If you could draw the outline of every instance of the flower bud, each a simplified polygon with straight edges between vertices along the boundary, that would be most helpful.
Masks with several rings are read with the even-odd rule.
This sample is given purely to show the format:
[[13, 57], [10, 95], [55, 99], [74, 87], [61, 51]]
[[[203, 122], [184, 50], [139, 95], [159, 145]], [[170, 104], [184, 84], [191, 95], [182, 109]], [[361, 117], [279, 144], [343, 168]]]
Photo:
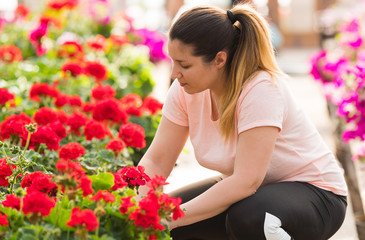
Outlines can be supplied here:
[[21, 150], [19, 146], [11, 146], [13, 147], [9, 147], [11, 148], [9, 149], [12, 154], [16, 154], [20, 152]]
[[37, 127], [36, 123], [32, 124], [25, 125], [25, 128], [31, 133], [32, 133], [36, 132], [37, 128]]

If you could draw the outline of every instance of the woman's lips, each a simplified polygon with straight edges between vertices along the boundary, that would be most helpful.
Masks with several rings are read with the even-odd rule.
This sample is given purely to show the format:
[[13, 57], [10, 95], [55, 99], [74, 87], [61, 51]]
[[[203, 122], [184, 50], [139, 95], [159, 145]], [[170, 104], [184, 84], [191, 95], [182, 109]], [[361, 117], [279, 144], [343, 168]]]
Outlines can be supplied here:
[[182, 87], [186, 85], [186, 83], [181, 83], [180, 81], [180, 86]]

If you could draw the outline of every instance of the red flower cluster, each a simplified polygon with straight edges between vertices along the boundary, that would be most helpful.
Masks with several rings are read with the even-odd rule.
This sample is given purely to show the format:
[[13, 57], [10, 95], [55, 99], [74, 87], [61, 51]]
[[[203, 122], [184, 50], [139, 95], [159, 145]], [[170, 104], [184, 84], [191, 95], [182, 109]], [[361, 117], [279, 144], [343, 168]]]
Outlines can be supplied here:
[[[29, 145], [30, 149], [38, 149], [39, 145], [43, 143], [47, 146], [49, 150], [58, 150], [59, 148], [59, 143], [60, 139], [56, 133], [55, 133], [51, 127], [47, 126], [40, 126], [35, 133], [32, 134], [31, 137]], [[23, 141], [23, 145], [25, 145], [25, 141]], [[22, 139], [26, 140], [26, 137]]]
[[91, 96], [95, 99], [99, 101], [100, 100], [101, 100], [109, 98], [113, 98], [116, 94], [116, 92], [114, 88], [107, 84], [108, 85], [105, 85], [99, 84], [91, 90]]
[[61, 48], [58, 52], [58, 56], [62, 58], [80, 58], [84, 55], [82, 46], [78, 43], [74, 41], [67, 41], [62, 44], [61, 43]]
[[118, 136], [125, 142], [127, 146], [139, 148], [144, 148], [146, 145], [145, 137], [145, 133], [144, 129], [140, 125], [132, 123], [126, 123], [120, 127]]
[[96, 81], [103, 81], [107, 79], [108, 78], [107, 67], [102, 64], [98, 62], [94, 62], [90, 61], [86, 63], [85, 72], [86, 70], [87, 75], [94, 77]]
[[75, 206], [72, 210], [71, 217], [70, 221], [66, 223], [67, 226], [74, 227], [85, 227], [89, 231], [94, 231], [99, 225], [97, 218], [92, 210], [88, 209], [80, 210], [80, 208]]
[[110, 35], [109, 39], [113, 46], [119, 47], [129, 42], [129, 38], [125, 35], [117, 35], [111, 34], [113, 35]]
[[29, 193], [35, 191], [41, 192], [53, 197], [56, 196], [57, 191], [58, 189], [57, 185], [53, 182], [51, 180], [52, 176], [43, 173], [38, 171], [27, 175], [24, 178], [21, 183], [21, 185], [23, 188], [27, 187], [27, 193]]
[[5, 207], [9, 207], [15, 209], [19, 211], [21, 207], [21, 199], [17, 197], [13, 194], [9, 194], [5, 197], [7, 198], [2, 202], [2, 205]]
[[84, 129], [84, 135], [85, 135], [87, 140], [91, 141], [93, 138], [102, 139], [109, 133], [107, 129], [105, 128], [101, 122], [93, 120], [88, 121]]
[[128, 115], [122, 109], [120, 104], [118, 100], [114, 98], [110, 98], [101, 101], [96, 104], [94, 108], [93, 114], [93, 118], [98, 121], [111, 120], [117, 123], [125, 123], [127, 120]]
[[55, 205], [55, 201], [48, 196], [47, 194], [37, 191], [32, 191], [27, 193], [23, 199], [23, 205], [22, 209], [25, 215], [31, 213], [37, 214], [39, 213], [43, 216], [48, 216]]
[[26, 138], [28, 134], [28, 132], [25, 127], [25, 125], [32, 123], [32, 122], [31, 118], [24, 113], [19, 114], [21, 115], [13, 115], [9, 117], [6, 117], [4, 121], [0, 124], [0, 132], [1, 140], [5, 140], [10, 138], [13, 137], [22, 137]]
[[76, 77], [84, 73], [84, 70], [79, 61], [71, 60], [69, 60], [62, 65], [61, 70], [66, 73], [67, 72], [71, 74], [72, 76]]
[[90, 198], [90, 200], [97, 201], [104, 200], [105, 202], [109, 202], [113, 203], [115, 200], [116, 199], [114, 195], [111, 193], [107, 191], [99, 190], [94, 196]]
[[60, 139], [62, 139], [66, 137], [66, 129], [64, 125], [58, 120], [56, 121], [55, 121], [48, 125], [52, 128], [52, 129], [57, 135]]
[[113, 151], [114, 152], [119, 152], [123, 151], [123, 150], [126, 146], [126, 144], [120, 139], [115, 138], [117, 139], [112, 139], [108, 144], [107, 142], [105, 149], [109, 149]]
[[79, 0], [49, 0], [47, 4], [47, 7], [51, 9], [58, 10], [60, 10], [64, 8], [70, 9], [74, 8], [79, 4]]
[[132, 197], [133, 196], [127, 196], [129, 197], [125, 197], [121, 198], [121, 200], [120, 209], [119, 209], [122, 214], [126, 214], [129, 210], [130, 208], [135, 206], [136, 205], [135, 203], [131, 201]]
[[110, 48], [109, 44], [107, 40], [104, 36], [100, 35], [97, 35], [97, 36], [90, 38], [86, 41], [86, 45], [90, 48], [96, 51], [99, 51], [108, 52], [109, 48]]
[[59, 94], [59, 90], [51, 86], [46, 83], [36, 83], [31, 86], [29, 94], [32, 101], [41, 101], [41, 98], [44, 97], [48, 97], [57, 98], [57, 97]]
[[12, 169], [10, 165], [8, 163], [6, 158], [2, 158], [1, 160], [0, 158], [0, 186], [5, 186], [5, 187], [9, 185], [9, 183], [7, 177], [8, 177], [12, 175]]
[[59, 152], [59, 156], [61, 159], [68, 160], [74, 160], [80, 157], [85, 154], [85, 148], [80, 144], [76, 142], [71, 142], [69, 143], [64, 145], [60, 148]]
[[85, 126], [88, 120], [89, 120], [87, 116], [84, 114], [80, 112], [75, 112], [69, 116], [67, 120], [66, 125], [70, 126], [70, 128], [71, 132], [76, 134], [79, 135], [81, 134], [80, 129], [81, 127]]
[[154, 114], [162, 109], [163, 105], [162, 103], [161, 103], [156, 99], [151, 96], [147, 96], [144, 100], [142, 106], [144, 108], [151, 112], [151, 114]]
[[15, 11], [15, 15], [18, 17], [24, 18], [28, 16], [30, 12], [30, 9], [26, 6], [23, 4], [18, 4], [18, 5]]
[[15, 99], [15, 95], [11, 93], [5, 88], [0, 88], [0, 105], [4, 105], [5, 104], [9, 101]]
[[141, 116], [143, 113], [143, 109], [141, 108], [142, 104], [142, 98], [138, 95], [134, 93], [129, 93], [131, 94], [128, 94], [122, 98], [120, 100], [121, 103], [123, 108], [128, 114], [136, 116]]
[[7, 63], [19, 62], [23, 60], [21, 50], [17, 47], [13, 45], [2, 45], [4, 46], [0, 46], [0, 61]]
[[7, 221], [7, 216], [5, 213], [4, 215], [0, 213], [0, 226], [9, 226], [8, 219]]
[[42, 107], [37, 110], [34, 115], [33, 118], [38, 125], [47, 125], [57, 120], [57, 116], [55, 111], [51, 108], [47, 107]]
[[146, 174], [145, 174], [144, 170], [145, 170], [143, 166], [139, 166], [135, 167], [131, 166], [126, 166], [128, 167], [122, 167], [124, 168], [118, 170], [114, 176], [117, 175], [119, 175], [121, 179], [122, 180], [127, 183], [130, 188], [132, 188], [144, 185], [150, 180], [149, 176]]

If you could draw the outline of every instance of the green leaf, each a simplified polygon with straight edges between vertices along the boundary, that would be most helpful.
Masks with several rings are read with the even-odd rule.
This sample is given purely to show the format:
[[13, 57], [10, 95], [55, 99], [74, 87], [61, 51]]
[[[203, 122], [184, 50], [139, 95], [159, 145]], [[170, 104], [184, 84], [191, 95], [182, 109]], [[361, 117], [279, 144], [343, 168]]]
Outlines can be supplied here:
[[89, 176], [92, 181], [92, 185], [94, 189], [97, 193], [98, 190], [107, 190], [111, 188], [114, 184], [114, 178], [113, 174], [109, 173], [99, 173], [101, 174]]

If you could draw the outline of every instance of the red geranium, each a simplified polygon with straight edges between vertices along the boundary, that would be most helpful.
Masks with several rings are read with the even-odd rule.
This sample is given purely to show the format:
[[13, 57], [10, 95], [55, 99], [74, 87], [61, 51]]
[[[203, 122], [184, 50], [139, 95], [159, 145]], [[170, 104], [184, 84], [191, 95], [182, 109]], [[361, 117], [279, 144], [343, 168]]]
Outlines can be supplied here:
[[32, 101], [41, 101], [41, 97], [48, 97], [57, 98], [57, 97], [59, 94], [59, 90], [51, 86], [46, 83], [36, 83], [31, 86], [29, 94]]
[[120, 127], [118, 136], [125, 142], [127, 146], [139, 148], [144, 148], [146, 145], [145, 137], [145, 133], [144, 129], [140, 125], [132, 123], [126, 123]]
[[74, 178], [78, 179], [85, 174], [85, 171], [79, 163], [71, 161], [63, 160], [59, 160], [56, 164], [56, 169], [60, 172], [69, 174]]
[[142, 106], [144, 108], [150, 111], [152, 115], [153, 114], [154, 114], [162, 109], [163, 105], [162, 103], [161, 103], [156, 99], [151, 96], [147, 96], [144, 100]]
[[93, 114], [93, 118], [98, 121], [111, 120], [118, 123], [124, 123], [127, 121], [128, 115], [122, 109], [120, 104], [118, 100], [114, 98], [110, 98], [101, 101], [96, 104], [94, 108]]
[[8, 194], [7, 196], [6, 194], [6, 198], [2, 203], [2, 205], [5, 207], [9, 207], [15, 209], [19, 211], [21, 206], [21, 199], [17, 197], [13, 194]]
[[30, 10], [26, 5], [22, 4], [18, 4], [18, 5], [15, 11], [15, 15], [18, 17], [24, 18], [27, 17], [30, 11]]
[[76, 95], [72, 96], [70, 96], [68, 102], [71, 106], [77, 106], [82, 107], [83, 103], [83, 102], [80, 96]]
[[105, 85], [99, 84], [91, 90], [91, 94], [93, 98], [97, 100], [101, 100], [109, 98], [113, 98], [116, 94], [116, 92], [114, 88], [109, 85]]
[[145, 170], [143, 166], [139, 166], [135, 167], [131, 166], [126, 166], [128, 167], [124, 167], [116, 172], [116, 174], [120, 175], [120, 176], [123, 181], [128, 183], [129, 187], [134, 188], [132, 187], [137, 187], [143, 185], [144, 185], [150, 180], [149, 176], [143, 171]]
[[74, 8], [79, 4], [79, 0], [49, 0], [47, 3], [47, 7], [56, 10], [61, 10], [63, 8], [73, 9]]
[[8, 220], [7, 219], [7, 215], [5, 214], [1, 214], [0, 212], [0, 226], [9, 226]]
[[71, 132], [73, 132], [79, 135], [81, 134], [80, 132], [80, 128], [83, 126], [85, 126], [88, 120], [88, 117], [84, 114], [80, 112], [76, 112], [72, 114], [68, 117], [68, 119], [66, 125], [70, 126], [71, 130]]
[[116, 172], [117, 173], [113, 173], [114, 179], [114, 187], [113, 185], [112, 190], [116, 190], [128, 186], [128, 183], [127, 182], [123, 180], [122, 175], [120, 173]]
[[44, 173], [40, 171], [35, 171], [37, 172], [30, 173], [25, 175], [21, 183], [21, 187], [24, 188], [29, 187], [32, 183], [34, 179], [35, 178], [39, 176], [44, 175]]
[[130, 196], [126, 197], [122, 197], [121, 200], [120, 208], [119, 209], [122, 214], [126, 214], [130, 208], [135, 206], [136, 205], [135, 203], [131, 201], [132, 197], [133, 196]]
[[66, 160], [70, 160], [70, 159], [74, 160], [80, 157], [85, 154], [85, 148], [80, 144], [76, 142], [71, 142], [69, 143], [64, 145], [60, 148], [59, 153], [59, 157], [62, 159]]
[[86, 113], [93, 112], [93, 111], [95, 107], [95, 103], [91, 102], [86, 102], [83, 106], [82, 110]]
[[87, 140], [91, 141], [94, 137], [98, 139], [102, 139], [109, 133], [107, 129], [105, 128], [101, 122], [97, 121], [92, 119], [93, 120], [88, 121], [88, 122], [85, 126], [84, 131], [84, 135], [85, 135]]
[[0, 61], [7, 63], [19, 62], [23, 60], [21, 50], [17, 47], [13, 45], [2, 45], [4, 46], [0, 46]]
[[15, 95], [9, 92], [8, 89], [4, 88], [0, 88], [0, 105], [4, 105], [5, 104], [9, 101], [15, 99]]
[[67, 41], [62, 44], [61, 45], [61, 50], [58, 51], [58, 53], [59, 57], [64, 58], [64, 57], [73, 58], [81, 58], [83, 55], [83, 50], [82, 46], [78, 43], [74, 41]]
[[84, 73], [84, 70], [81, 63], [78, 61], [73, 60], [69, 60], [62, 65], [61, 70], [66, 73], [67, 72], [68, 72], [73, 76], [75, 77], [80, 75]]
[[69, 103], [69, 96], [66, 94], [59, 94], [55, 100], [54, 104], [55, 104], [56, 107], [60, 108], [64, 106]]
[[93, 194], [94, 190], [93, 192], [92, 186], [92, 182], [88, 176], [87, 175], [83, 175], [79, 180], [80, 180], [80, 183], [78, 187], [81, 188], [81, 189], [83, 193], [82, 195], [85, 197], [91, 194]]
[[4, 121], [0, 124], [0, 135], [2, 140], [4, 140], [8, 139], [12, 137], [27, 137], [28, 133], [28, 132], [25, 127], [25, 125], [32, 123], [32, 122], [31, 118], [24, 113], [19, 114], [21, 115], [13, 115], [9, 117], [6, 117]]
[[119, 152], [123, 151], [123, 150], [126, 146], [126, 145], [121, 139], [115, 138], [117, 139], [112, 139], [108, 144], [107, 142], [105, 149], [109, 149], [113, 151], [114, 152]]
[[57, 186], [54, 182], [51, 181], [52, 176], [45, 174], [39, 174], [33, 178], [33, 180], [31, 184], [27, 189], [27, 193], [34, 192], [32, 191], [37, 191], [45, 193], [49, 195], [50, 196], [55, 196], [57, 192], [58, 187]]
[[66, 137], [66, 129], [64, 125], [58, 120], [55, 121], [50, 124], [49, 125], [52, 129], [57, 135], [60, 139], [62, 139]]
[[[57, 134], [53, 131], [51, 127], [47, 126], [40, 126], [35, 133], [32, 134], [31, 137], [29, 145], [30, 149], [38, 149], [38, 148], [41, 143], [45, 144], [48, 148], [50, 150], [58, 150], [59, 146], [59, 143], [60, 139]], [[24, 140], [23, 145], [25, 145], [25, 141]], [[25, 139], [26, 141], [26, 138], [22, 138]]]
[[115, 200], [116, 199], [114, 195], [111, 193], [107, 191], [99, 190], [94, 196], [89, 199], [95, 201], [100, 201], [102, 199], [106, 202], [111, 202], [112, 204]]
[[66, 112], [63, 110], [56, 110], [57, 119], [61, 122], [61, 123], [66, 124], [67, 120], [68, 120], [68, 116]]
[[105, 37], [101, 35], [97, 35], [97, 36], [89, 38], [86, 42], [86, 45], [90, 48], [94, 50], [99, 51], [107, 52], [109, 49], [109, 43], [108, 43], [106, 38]]
[[48, 216], [55, 205], [55, 201], [50, 198], [47, 194], [37, 191], [31, 191], [33, 192], [28, 192], [23, 199], [23, 205], [22, 209], [25, 215], [29, 213], [33, 213], [37, 214], [39, 213], [43, 216]]
[[107, 79], [108, 75], [106, 66], [98, 62], [92, 62], [90, 61], [86, 63], [86, 67], [85, 68], [87, 75], [94, 77], [96, 81], [102, 81]]
[[36, 111], [33, 117], [35, 121], [38, 125], [46, 125], [53, 122], [57, 120], [57, 116], [55, 111], [51, 108], [47, 107], [42, 107]]
[[122, 107], [128, 114], [136, 116], [141, 116], [143, 113], [143, 109], [141, 108], [142, 102], [142, 98], [138, 95], [134, 93], [129, 93], [131, 94], [128, 94], [119, 100], [121, 101]]
[[74, 207], [71, 214], [70, 221], [67, 222], [66, 225], [72, 227], [77, 227], [77, 226], [81, 227], [85, 226], [88, 231], [94, 231], [99, 225], [97, 218], [92, 210], [88, 209], [80, 210], [80, 208], [78, 207]]
[[4, 186], [5, 187], [9, 185], [8, 179], [7, 178], [12, 175], [12, 169], [10, 165], [8, 163], [6, 158], [1, 158], [0, 161], [0, 186]]

